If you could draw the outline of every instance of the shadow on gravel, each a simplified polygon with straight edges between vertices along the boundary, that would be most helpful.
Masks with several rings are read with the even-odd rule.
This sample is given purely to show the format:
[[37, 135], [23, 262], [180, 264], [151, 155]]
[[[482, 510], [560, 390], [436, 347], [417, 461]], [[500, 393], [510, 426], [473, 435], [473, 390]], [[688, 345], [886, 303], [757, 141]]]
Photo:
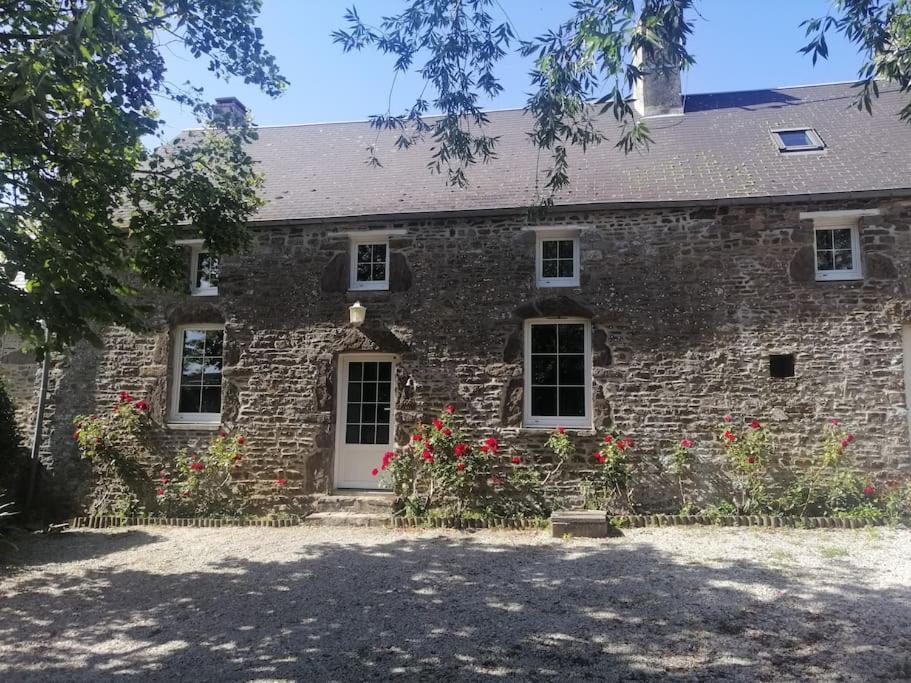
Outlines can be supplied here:
[[[78, 577], [50, 573], [25, 583], [17, 594], [0, 597], [0, 670], [5, 680], [221, 680], [254, 679], [331, 680], [438, 679], [502, 680], [787, 679], [837, 678], [848, 680], [901, 677], [911, 645], [911, 588], [872, 591], [835, 566], [823, 577], [741, 561], [715, 567], [681, 563], [646, 543], [522, 545], [478, 543], [467, 537], [410, 538], [404, 535], [373, 546], [337, 544], [302, 548], [291, 561], [262, 563], [240, 557], [211, 564], [208, 572], [163, 574], [112, 568]], [[111, 537], [99, 535], [89, 552], [103, 554]], [[46, 555], [51, 557], [65, 537], [48, 541]], [[139, 531], [138, 542], [156, 541], [155, 535]], [[276, 543], [288, 542], [291, 536], [275, 535]], [[118, 543], [137, 543], [128, 533]]]
[[69, 531], [65, 533], [49, 534], [37, 536], [29, 532], [13, 529], [8, 531], [7, 544], [0, 543], [0, 573], [6, 574], [47, 563], [56, 563], [65, 558], [65, 562], [76, 562], [88, 559], [101, 557], [159, 541], [158, 537], [143, 530], [130, 529], [114, 534], [101, 534], [88, 531]]

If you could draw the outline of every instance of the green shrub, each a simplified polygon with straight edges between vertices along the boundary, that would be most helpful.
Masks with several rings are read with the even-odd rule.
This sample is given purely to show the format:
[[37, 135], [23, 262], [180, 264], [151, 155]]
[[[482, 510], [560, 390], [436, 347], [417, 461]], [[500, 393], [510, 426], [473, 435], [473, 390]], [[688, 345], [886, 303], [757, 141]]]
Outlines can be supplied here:
[[1, 376], [0, 378], [0, 490], [5, 489], [8, 496], [13, 496], [20, 492], [27, 472], [28, 460], [22, 443], [22, 439], [16, 419], [14, 406], [7, 392]]
[[769, 490], [768, 467], [772, 454], [771, 435], [766, 427], [757, 419], [753, 419], [746, 425], [737, 425], [731, 415], [726, 415], [717, 430], [718, 438], [722, 444], [725, 452], [723, 471], [731, 486], [731, 503], [739, 514], [755, 514], [768, 511], [771, 504]]

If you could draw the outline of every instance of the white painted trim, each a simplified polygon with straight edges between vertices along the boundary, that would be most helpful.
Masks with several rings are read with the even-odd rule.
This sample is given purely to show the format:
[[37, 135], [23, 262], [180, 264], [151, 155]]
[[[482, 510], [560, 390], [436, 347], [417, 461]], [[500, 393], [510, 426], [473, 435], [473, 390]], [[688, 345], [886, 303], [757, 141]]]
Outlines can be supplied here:
[[522, 231], [538, 233], [564, 233], [579, 232], [585, 229], [591, 228], [593, 226], [574, 224], [567, 224], [565, 225], [526, 226], [521, 228]]
[[[348, 381], [350, 362], [365, 362], [378, 361], [391, 363], [389, 430], [389, 444], [372, 444], [377, 450], [395, 450], [396, 412], [396, 367], [400, 358], [393, 354], [365, 353], [339, 354], [337, 361], [336, 419], [335, 423], [336, 431], [333, 471], [333, 488], [368, 489], [383, 491], [388, 490], [381, 486], [381, 480], [377, 477], [361, 481], [341, 481], [339, 477], [340, 464], [344, 449], [347, 445], [345, 441]], [[377, 467], [380, 463], [381, 453], [377, 460]]]
[[[862, 256], [860, 248], [859, 229], [856, 222], [851, 222], [814, 224], [813, 241], [815, 272], [815, 281], [830, 281], [863, 280]], [[838, 229], [851, 229], [851, 235], [852, 260], [854, 267], [850, 270], [820, 270], [817, 262], [818, 254], [816, 246], [816, 232], [823, 230], [835, 230]]]
[[221, 429], [221, 420], [217, 422], [199, 422], [195, 423], [191, 422], [166, 422], [165, 427], [170, 430], [177, 431], [190, 431], [194, 430], [203, 431], [217, 431]]
[[882, 209], [852, 209], [848, 210], [808, 211], [799, 213], [800, 220], [813, 220], [813, 222], [834, 220], [850, 222], [861, 217], [878, 216], [882, 214]]
[[[528, 428], [538, 428], [547, 429], [560, 426], [577, 429], [592, 429], [593, 412], [591, 326], [591, 321], [585, 318], [568, 317], [564, 318], [538, 318], [526, 320], [524, 324], [523, 385], [524, 389], [523, 404], [523, 427]], [[584, 324], [584, 358], [585, 388], [585, 415], [581, 417], [536, 417], [531, 415], [531, 328], [536, 325], [574, 324], [579, 323]]]
[[[222, 419], [221, 412], [215, 413], [178, 413], [181, 374], [183, 355], [183, 335], [186, 330], [221, 330], [224, 335], [225, 326], [220, 323], [198, 323], [181, 325], [173, 328], [172, 339], [173, 348], [171, 353], [173, 365], [171, 375], [170, 402], [166, 424], [171, 427], [176, 424], [186, 424], [188, 429], [198, 428], [202, 425], [219, 425]], [[224, 382], [222, 378], [222, 403], [224, 399]], [[223, 353], [224, 351], [224, 336], [223, 337]]]
[[[536, 287], [541, 288], [570, 287], [579, 287], [581, 272], [580, 241], [578, 229], [568, 228], [552, 228], [548, 230], [536, 231], [535, 264], [535, 271]], [[543, 274], [543, 242], [554, 240], [571, 240], [573, 244], [573, 277], [562, 277], [545, 278]]]
[[193, 238], [191, 239], [179, 239], [174, 241], [175, 245], [182, 246], [201, 246], [205, 244], [205, 240], [201, 238]]
[[341, 237], [350, 239], [353, 241], [364, 241], [379, 240], [387, 238], [391, 236], [402, 236], [408, 233], [407, 229], [371, 229], [367, 230], [345, 231], [327, 234], [327, 237]]
[[[371, 235], [367, 237], [351, 238], [349, 248], [349, 291], [385, 291], [389, 289], [391, 256], [388, 236], [379, 236]], [[357, 281], [357, 247], [363, 245], [380, 245], [385, 245], [385, 279], [381, 281]]]

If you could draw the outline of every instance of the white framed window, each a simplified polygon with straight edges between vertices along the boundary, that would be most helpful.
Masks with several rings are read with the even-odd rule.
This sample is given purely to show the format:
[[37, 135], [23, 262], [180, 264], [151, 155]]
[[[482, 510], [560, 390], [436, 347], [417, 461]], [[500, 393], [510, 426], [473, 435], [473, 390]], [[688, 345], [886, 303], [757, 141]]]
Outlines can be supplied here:
[[350, 282], [350, 290], [387, 290], [389, 286], [389, 254], [388, 239], [367, 238], [352, 239], [351, 243]]
[[851, 280], [862, 279], [861, 257], [858, 226], [855, 220], [847, 223], [838, 223], [834, 224], [822, 223], [814, 226], [816, 277], [817, 281], [838, 280]]
[[821, 138], [815, 130], [811, 128], [790, 128], [786, 129], [776, 129], [772, 131], [772, 135], [780, 153], [815, 151], [819, 151], [824, 149], [825, 145]]
[[538, 287], [578, 287], [580, 283], [580, 265], [579, 236], [577, 230], [555, 230], [553, 231], [536, 231], [536, 283]]
[[174, 334], [174, 347], [170, 421], [180, 423], [217, 424], [221, 421], [222, 401], [222, 378], [224, 351], [224, 326], [220, 324], [191, 324], [175, 328]]
[[204, 239], [185, 239], [177, 240], [176, 244], [188, 247], [190, 252], [189, 289], [191, 296], [213, 296], [218, 294], [218, 283], [220, 262], [218, 257], [209, 253], [205, 246]]
[[561, 427], [592, 428], [591, 324], [589, 320], [578, 318], [528, 320], [524, 325], [524, 422], [527, 427]]

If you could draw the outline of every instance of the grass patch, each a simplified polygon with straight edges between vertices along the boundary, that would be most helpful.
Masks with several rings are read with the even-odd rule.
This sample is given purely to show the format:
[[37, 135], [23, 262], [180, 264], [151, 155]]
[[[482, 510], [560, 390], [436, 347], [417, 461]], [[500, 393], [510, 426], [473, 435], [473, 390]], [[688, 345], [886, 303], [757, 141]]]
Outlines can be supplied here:
[[847, 549], [839, 547], [825, 547], [820, 549], [820, 553], [823, 557], [831, 559], [848, 555]]

